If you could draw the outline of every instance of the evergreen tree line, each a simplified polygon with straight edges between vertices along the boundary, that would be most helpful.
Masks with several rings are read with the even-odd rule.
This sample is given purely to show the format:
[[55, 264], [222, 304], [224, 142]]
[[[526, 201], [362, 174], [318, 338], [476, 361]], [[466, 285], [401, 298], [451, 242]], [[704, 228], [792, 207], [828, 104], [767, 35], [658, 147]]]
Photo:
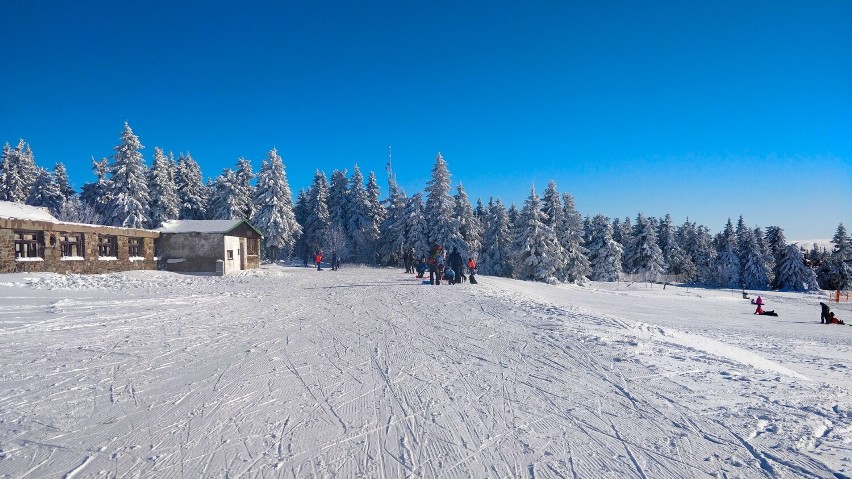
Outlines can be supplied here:
[[5, 144], [0, 165], [0, 200], [45, 207], [60, 220], [137, 228], [155, 228], [172, 219], [247, 219], [264, 234], [264, 253], [269, 260], [292, 257], [307, 258], [320, 250], [337, 252], [342, 261], [367, 264], [397, 264], [404, 251], [413, 250], [417, 257], [424, 256], [434, 243], [459, 250], [464, 257], [476, 258], [480, 273], [535, 281], [581, 283], [587, 280], [616, 281], [626, 272], [648, 280], [661, 280], [666, 275], [677, 275], [685, 281], [732, 288], [800, 290], [852, 288], [852, 240], [841, 223], [836, 230], [831, 253], [815, 247], [808, 251], [787, 242], [780, 227], [748, 227], [741, 216], [735, 228], [729, 219], [722, 232], [712, 235], [707, 227], [688, 221], [676, 227], [668, 214], [661, 220], [638, 213], [635, 219], [611, 219], [603, 215], [584, 218], [576, 209], [572, 195], [558, 192], [556, 182], [550, 182], [541, 197], [533, 187], [521, 208], [504, 205], [498, 197], [472, 205], [461, 183], [456, 185], [454, 195], [448, 166], [439, 152], [424, 191], [408, 196], [399, 185], [388, 162], [388, 194], [383, 200], [374, 171], [365, 178], [356, 164], [350, 177], [347, 170], [335, 170], [329, 179], [318, 169], [309, 188], [300, 191], [294, 204], [282, 160], [275, 148], [269, 151], [256, 176], [249, 161], [240, 157], [233, 168], [225, 168], [217, 178], [204, 182], [200, 167], [189, 153], [175, 156], [154, 147], [152, 167], [147, 166], [140, 151], [144, 148], [127, 123], [111, 158], [92, 161], [96, 181], [84, 184], [79, 194], [70, 186], [65, 165], [57, 163], [52, 172], [36, 165], [31, 148], [22, 139], [15, 147]]

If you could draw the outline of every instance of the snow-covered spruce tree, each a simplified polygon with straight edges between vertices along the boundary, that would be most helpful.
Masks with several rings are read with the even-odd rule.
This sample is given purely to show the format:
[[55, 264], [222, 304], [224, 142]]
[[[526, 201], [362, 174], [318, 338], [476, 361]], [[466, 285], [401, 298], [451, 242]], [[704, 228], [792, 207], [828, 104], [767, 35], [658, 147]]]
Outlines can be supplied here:
[[390, 162], [385, 166], [388, 177], [388, 196], [385, 201], [387, 214], [380, 228], [379, 252], [383, 262], [389, 262], [392, 257], [401, 258], [405, 251], [413, 245], [408, 239], [405, 214], [407, 201], [405, 193], [397, 182], [392, 170]]
[[99, 219], [97, 223], [103, 223], [106, 211], [106, 206], [110, 201], [111, 182], [107, 177], [109, 169], [108, 159], [104, 158], [97, 162], [92, 156], [93, 171], [97, 178], [95, 182], [87, 183], [82, 186], [80, 198], [82, 203], [93, 211], [95, 216]]
[[30, 194], [38, 174], [32, 151], [27, 143], [22, 138], [15, 148], [11, 148], [7, 142], [3, 149], [3, 157], [0, 166], [0, 200], [21, 203], [25, 203]]
[[149, 171], [148, 182], [150, 201], [150, 213], [151, 227], [156, 228], [160, 227], [165, 221], [177, 219], [179, 214], [179, 201], [170, 163], [168, 158], [159, 147], [155, 147], [152, 167]]
[[670, 214], [666, 214], [658, 226], [657, 235], [657, 241], [663, 256], [664, 271], [668, 274], [675, 275], [685, 274], [694, 270], [694, 266], [689, 264], [691, 261], [678, 243], [676, 230], [673, 224], [672, 219]]
[[446, 163], [439, 151], [436, 157], [435, 163], [432, 169], [431, 178], [427, 184], [426, 191], [428, 195], [424, 211], [429, 230], [429, 243], [442, 245], [446, 251], [451, 251], [454, 246], [461, 250], [465, 249], [462, 238], [459, 232], [458, 222], [454, 215], [454, 207], [455, 201], [449, 192], [451, 187], [450, 176]]
[[741, 282], [743, 287], [751, 289], [765, 289], [770, 285], [769, 268], [766, 262], [766, 257], [761, 250], [756, 238], [753, 234], [749, 236], [749, 243], [744, 246], [748, 249], [745, 255], [745, 262], [741, 271]]
[[633, 228], [629, 217], [625, 217], [623, 221], [616, 218], [612, 221], [612, 236], [614, 241], [618, 242], [622, 249], [621, 259], [622, 263], [621, 267], [623, 272], [631, 272], [631, 266], [628, 262], [630, 257], [626, 254], [630, 246], [632, 231]]
[[211, 189], [211, 193], [206, 210], [208, 219], [237, 219], [242, 218], [244, 205], [241, 202], [241, 198], [239, 197], [240, 181], [236, 173], [229, 168], [225, 168], [220, 176], [215, 179]]
[[548, 185], [541, 200], [542, 210], [545, 216], [545, 223], [555, 235], [557, 242], [557, 248], [555, 252], [557, 256], [555, 260], [557, 264], [557, 269], [553, 276], [559, 281], [566, 281], [565, 270], [566, 258], [561, 239], [565, 234], [566, 225], [563, 208], [560, 195], [557, 190], [557, 186], [555, 181], [551, 180]]
[[237, 177], [236, 187], [234, 193], [236, 198], [235, 202], [240, 213], [240, 217], [247, 219], [253, 217], [254, 211], [254, 188], [250, 183], [255, 176], [250, 161], [240, 157], [237, 162], [235, 173]]
[[302, 226], [302, 234], [298, 237], [294, 246], [294, 255], [303, 260], [303, 264], [307, 265], [309, 256], [313, 253], [306, 240], [305, 230], [304, 225], [306, 224], [309, 213], [308, 208], [308, 198], [309, 194], [307, 190], [302, 188], [297, 196], [294, 207], [294, 216], [297, 223]]
[[86, 203], [83, 202], [79, 196], [74, 196], [69, 200], [65, 201], [59, 211], [54, 215], [58, 220], [66, 222], [90, 224], [102, 224], [102, 220], [101, 216], [97, 214], [93, 208]]
[[683, 250], [688, 260], [682, 273], [686, 275], [686, 281], [696, 281], [707, 284], [713, 284], [714, 278], [712, 265], [717, 253], [711, 234], [706, 226], [698, 225], [687, 218], [677, 231], [677, 242]]
[[756, 226], [753, 230], [753, 234], [759, 250], [762, 256], [764, 265], [767, 269], [767, 276], [770, 282], [769, 284], [770, 288], [774, 280], [776, 267], [775, 263], [775, 259], [765, 239], [762, 228]]
[[423, 193], [417, 193], [407, 200], [405, 208], [405, 226], [407, 233], [407, 240], [414, 249], [416, 258], [420, 258], [426, 256], [429, 252], [428, 230], [424, 210]]
[[778, 226], [768, 226], [766, 230], [764, 238], [767, 248], [773, 259], [773, 273], [772, 271], [773, 280], [772, 287], [780, 289], [778, 278], [780, 274], [781, 263], [787, 255], [787, 246], [785, 237], [782, 228]]
[[306, 213], [302, 226], [303, 232], [302, 237], [308, 252], [315, 252], [326, 249], [329, 256], [332, 250], [327, 243], [329, 235], [330, 221], [330, 216], [327, 203], [329, 185], [324, 173], [316, 169], [314, 178], [310, 187], [307, 192], [305, 205]]
[[27, 199], [26, 204], [34, 206], [47, 208], [50, 213], [55, 216], [61, 209], [65, 201], [65, 199], [61, 193], [59, 187], [52, 174], [43, 168], [37, 167], [36, 179], [30, 191], [30, 195]]
[[829, 266], [828, 280], [828, 285], [831, 289], [840, 290], [847, 290], [852, 289], [852, 241], [848, 235], [844, 225], [840, 223], [831, 241], [834, 245], [834, 248], [830, 255], [828, 262]]
[[736, 247], [735, 251], [740, 261], [741, 270], [744, 268], [747, 261], [752, 252], [753, 231], [746, 225], [743, 216], [740, 214], [735, 232], [736, 234]]
[[809, 267], [805, 265], [804, 259], [798, 245], [792, 244], [785, 247], [784, 254], [778, 263], [779, 267], [776, 279], [776, 285], [778, 289], [793, 291], [814, 291], [819, 289], [815, 272]]
[[664, 262], [661, 250], [657, 243], [656, 232], [653, 223], [641, 213], [638, 213], [625, 253], [626, 259], [622, 261], [629, 268], [627, 272], [639, 274], [644, 281], [658, 281], [662, 275], [664, 268]]
[[591, 269], [588, 257], [588, 251], [584, 246], [584, 226], [582, 217], [576, 209], [574, 197], [567, 193], [563, 193], [562, 198], [565, 228], [560, 234], [559, 240], [564, 252], [564, 265], [563, 269], [564, 281], [572, 283], [583, 284], [591, 273]]
[[347, 170], [334, 170], [331, 176], [329, 189], [328, 206], [330, 216], [329, 247], [336, 251], [342, 260], [347, 261], [351, 259], [351, 239], [348, 233], [349, 215], [349, 203]]
[[519, 218], [520, 227], [516, 229], [517, 234], [514, 239], [513, 248], [515, 270], [518, 278], [521, 279], [554, 283], [558, 282], [556, 275], [561, 266], [562, 252], [554, 231], [547, 223], [548, 219], [542, 208], [542, 203], [533, 186], [530, 191], [530, 195], [525, 202]]
[[375, 264], [377, 252], [377, 243], [379, 236], [378, 225], [373, 216], [376, 212], [370, 195], [364, 185], [364, 178], [356, 164], [350, 182], [348, 201], [349, 212], [348, 235], [352, 240], [350, 253], [353, 261], [364, 264]]
[[737, 238], [731, 221], [729, 218], [724, 231], [719, 235], [717, 243], [718, 250], [717, 255], [713, 262], [713, 284], [720, 287], [737, 288], [741, 286], [741, 282], [740, 273], [741, 273], [740, 260], [736, 252], [737, 246]]
[[269, 151], [258, 176], [257, 187], [255, 193], [255, 215], [251, 223], [264, 234], [263, 244], [269, 259], [274, 261], [281, 257], [289, 257], [297, 239], [301, 232], [301, 226], [296, 222], [295, 217], [291, 191], [286, 177], [284, 164], [276, 148]]
[[608, 218], [600, 214], [593, 217], [590, 223], [591, 231], [591, 240], [587, 246], [591, 268], [590, 279], [597, 281], [618, 281], [622, 270], [621, 262], [622, 246], [612, 238], [613, 228]]
[[513, 277], [513, 271], [511, 254], [512, 244], [511, 226], [508, 214], [504, 206], [498, 198], [495, 202], [492, 198], [488, 205], [484, 227], [482, 252], [476, 266], [481, 274], [504, 277]]
[[370, 171], [367, 180], [366, 189], [370, 214], [372, 222], [373, 237], [372, 240], [373, 244], [374, 256], [378, 258], [378, 251], [380, 236], [380, 228], [386, 217], [387, 213], [380, 199], [381, 193], [375, 172]]
[[63, 163], [59, 162], [54, 165], [54, 175], [55, 182], [63, 198], [63, 201], [69, 201], [77, 195], [76, 191], [71, 186], [66, 167]]
[[206, 219], [207, 214], [206, 207], [208, 202], [209, 192], [208, 187], [204, 184], [201, 170], [197, 162], [192, 157], [188, 152], [186, 155], [180, 154], [178, 158], [176, 169], [175, 180], [180, 207], [179, 214], [180, 219], [198, 220], [202, 219]]
[[459, 247], [459, 251], [463, 259], [474, 256], [479, 251], [481, 246], [482, 228], [480, 221], [475, 217], [472, 206], [464, 189], [460, 182], [457, 187], [457, 193], [454, 198], [454, 215], [459, 227], [462, 243]]
[[107, 225], [135, 228], [147, 228], [150, 222], [148, 205], [150, 200], [147, 179], [147, 167], [140, 152], [144, 148], [137, 137], [132, 131], [129, 125], [126, 121], [121, 136], [121, 143], [114, 148], [113, 161], [109, 167], [110, 179], [109, 201], [106, 205], [104, 219]]

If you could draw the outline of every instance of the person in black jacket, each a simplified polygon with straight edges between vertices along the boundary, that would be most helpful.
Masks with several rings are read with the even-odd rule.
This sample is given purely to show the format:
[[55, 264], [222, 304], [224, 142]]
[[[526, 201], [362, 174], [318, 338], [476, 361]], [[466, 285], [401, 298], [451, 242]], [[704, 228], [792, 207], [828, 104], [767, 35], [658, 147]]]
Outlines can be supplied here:
[[448, 257], [449, 266], [453, 270], [455, 274], [455, 278], [456, 282], [461, 282], [463, 276], [462, 273], [462, 268], [463, 262], [461, 254], [460, 254], [455, 246], [452, 251]]
[[830, 309], [828, 305], [822, 302], [820, 302], [821, 310], [821, 323], [824, 324], [829, 324]]

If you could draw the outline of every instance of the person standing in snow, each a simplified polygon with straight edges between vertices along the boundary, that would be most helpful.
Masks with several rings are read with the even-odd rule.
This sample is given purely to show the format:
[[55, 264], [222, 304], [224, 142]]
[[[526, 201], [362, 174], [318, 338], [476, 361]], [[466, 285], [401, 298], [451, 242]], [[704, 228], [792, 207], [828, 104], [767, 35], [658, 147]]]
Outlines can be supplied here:
[[830, 309], [828, 305], [822, 302], [820, 302], [821, 310], [821, 316], [820, 320], [821, 324], [827, 324], [831, 313]]
[[462, 271], [463, 261], [461, 255], [458, 251], [457, 247], [454, 246], [452, 252], [449, 254], [448, 259], [450, 268], [454, 271], [454, 282], [461, 282], [464, 277]]
[[331, 256], [331, 263], [332, 269], [333, 271], [338, 269], [338, 259], [337, 255], [336, 250], [333, 250]]
[[317, 252], [315, 259], [316, 264], [317, 268], [317, 272], [322, 270], [321, 265], [323, 254], [322, 250], [321, 250]]

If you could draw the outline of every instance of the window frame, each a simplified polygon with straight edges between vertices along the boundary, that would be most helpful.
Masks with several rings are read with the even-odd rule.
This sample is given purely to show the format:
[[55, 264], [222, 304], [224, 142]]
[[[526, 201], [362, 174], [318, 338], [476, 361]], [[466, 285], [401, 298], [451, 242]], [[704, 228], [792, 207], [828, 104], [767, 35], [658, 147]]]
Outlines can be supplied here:
[[[60, 257], [85, 257], [84, 240], [84, 236], [82, 233], [60, 232], [58, 233], [59, 239], [60, 253]], [[71, 253], [70, 249], [72, 246], [76, 248], [76, 254], [69, 254]], [[76, 241], [70, 241], [70, 238], [76, 238]]]
[[260, 243], [260, 239], [252, 238], [247, 238], [246, 243], [246, 256], [259, 256]]
[[[44, 252], [45, 248], [44, 241], [44, 231], [24, 230], [14, 230], [14, 250], [16, 259], [39, 258], [44, 258]], [[31, 235], [35, 237], [31, 239], [24, 239], [24, 237]], [[29, 254], [32, 249], [36, 254]], [[24, 251], [26, 251], [26, 255], [19, 254]], [[24, 246], [29, 246], [25, 248]]]
[[144, 239], [137, 237], [128, 237], [128, 249], [129, 257], [144, 257]]
[[98, 257], [117, 257], [117, 235], [98, 234]]

